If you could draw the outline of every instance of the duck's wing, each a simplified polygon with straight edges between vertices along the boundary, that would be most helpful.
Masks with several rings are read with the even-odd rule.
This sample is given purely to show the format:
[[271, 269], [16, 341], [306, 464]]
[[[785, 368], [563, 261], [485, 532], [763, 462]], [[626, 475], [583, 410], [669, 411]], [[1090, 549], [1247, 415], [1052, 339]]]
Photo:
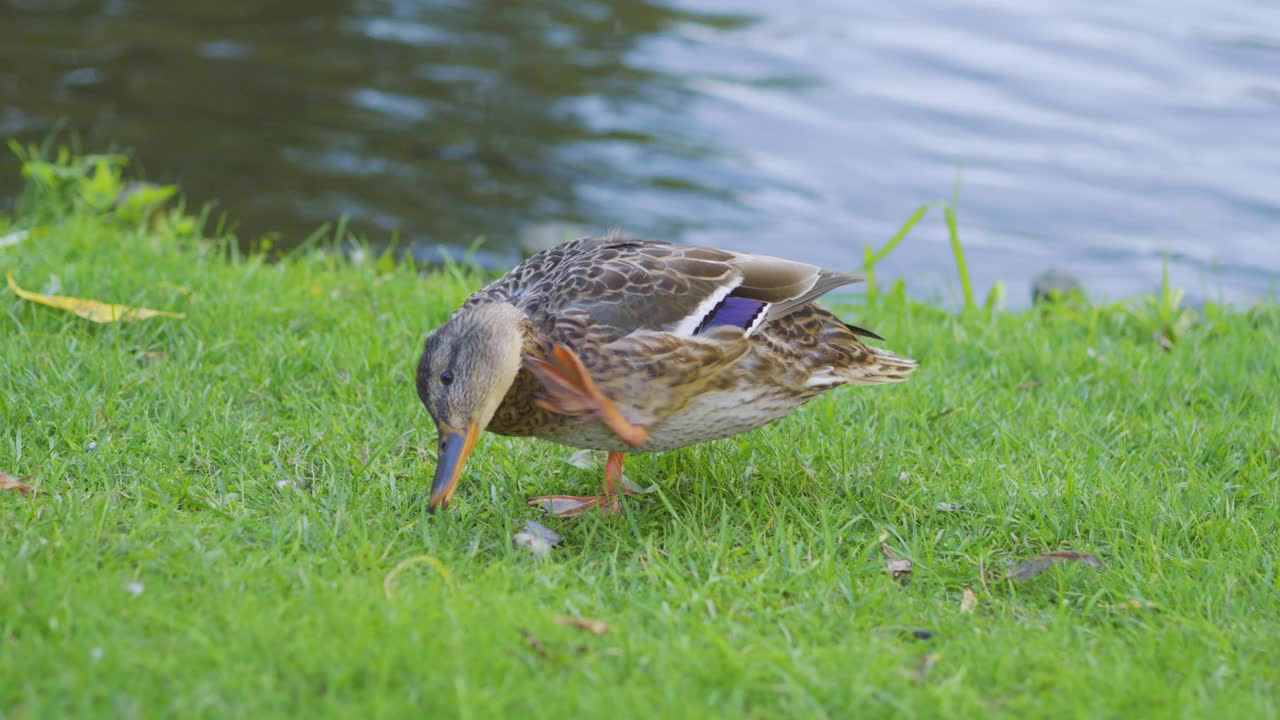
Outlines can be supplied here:
[[535, 272], [522, 275], [525, 279], [516, 295], [530, 314], [550, 319], [576, 317], [613, 330], [617, 338], [638, 331], [666, 332], [685, 337], [702, 335], [719, 326], [736, 326], [751, 334], [764, 324], [783, 317], [837, 287], [862, 280], [858, 276], [828, 270], [812, 265], [773, 257], [611, 236], [573, 242], [560, 247], [560, 252], [541, 259]]
[[[565, 371], [565, 367], [576, 363], [555, 362], [526, 355], [526, 366], [539, 384], [539, 407], [564, 415], [591, 415], [604, 421], [625, 441], [625, 434], [616, 428], [628, 425], [650, 426], [682, 408], [716, 382], [717, 377], [748, 351], [750, 342], [740, 329], [721, 327], [698, 336], [679, 336], [666, 332], [640, 330], [602, 346], [584, 345], [572, 353], [581, 364], [580, 370]], [[550, 358], [569, 352], [565, 346], [557, 345], [546, 355]], [[617, 418], [625, 419], [626, 423], [616, 423]]]

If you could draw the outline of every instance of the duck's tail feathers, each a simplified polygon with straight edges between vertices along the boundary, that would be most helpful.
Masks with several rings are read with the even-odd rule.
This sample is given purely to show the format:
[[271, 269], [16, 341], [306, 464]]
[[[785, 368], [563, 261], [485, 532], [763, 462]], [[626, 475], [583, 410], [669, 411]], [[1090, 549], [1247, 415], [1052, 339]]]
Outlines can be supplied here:
[[873, 385], [901, 382], [919, 366], [914, 360], [900, 356], [890, 351], [875, 347], [864, 346], [866, 354], [859, 362], [841, 367], [827, 366], [820, 368], [811, 375], [807, 385], [812, 386], [832, 386], [844, 384]]

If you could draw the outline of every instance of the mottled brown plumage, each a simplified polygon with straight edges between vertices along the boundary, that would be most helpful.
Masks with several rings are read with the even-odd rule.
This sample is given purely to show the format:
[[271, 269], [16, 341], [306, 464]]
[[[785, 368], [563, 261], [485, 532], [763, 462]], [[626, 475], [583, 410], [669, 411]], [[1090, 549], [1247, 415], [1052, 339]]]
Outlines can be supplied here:
[[812, 302], [825, 292], [861, 278], [786, 260], [699, 247], [688, 247], [614, 236], [580, 239], [535, 255], [502, 278], [470, 297], [447, 323], [429, 337], [417, 373], [418, 394], [441, 428], [443, 479], [438, 471], [432, 506], [448, 502], [462, 464], [444, 461], [450, 450], [463, 461], [474, 439], [470, 428], [508, 435], [537, 437], [572, 446], [620, 452], [665, 450], [736, 434], [777, 420], [823, 391], [844, 384], [876, 384], [904, 380], [916, 363], [863, 343], [859, 338], [877, 335], [847, 324]]

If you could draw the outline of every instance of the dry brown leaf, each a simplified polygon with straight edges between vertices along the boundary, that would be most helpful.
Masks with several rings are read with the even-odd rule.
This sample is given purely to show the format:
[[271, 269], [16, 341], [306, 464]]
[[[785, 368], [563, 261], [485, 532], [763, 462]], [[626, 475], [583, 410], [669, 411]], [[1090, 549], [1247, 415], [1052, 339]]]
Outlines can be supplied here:
[[1068, 561], [1080, 562], [1094, 568], [1102, 569], [1103, 565], [1097, 557], [1091, 554], [1072, 551], [1055, 551], [1046, 553], [1022, 562], [1007, 574], [1005, 578], [1017, 581], [1022, 581], [1032, 578], [1051, 566], [1059, 562]]
[[902, 557], [892, 550], [888, 548], [883, 539], [880, 543], [880, 548], [886, 561], [886, 569], [894, 579], [904, 583], [909, 581], [913, 567], [912, 561], [908, 558]]
[[589, 618], [573, 617], [557, 615], [553, 618], [553, 622], [560, 625], [576, 628], [597, 635], [602, 636], [608, 634], [610, 630], [609, 626], [603, 621]]
[[31, 475], [21, 478], [15, 478], [5, 472], [0, 471], [0, 491], [13, 491], [25, 496], [30, 495], [35, 492], [34, 488], [24, 483], [23, 481], [30, 479]]
[[1043, 384], [1042, 381], [1036, 380], [1030, 380], [1019, 385], [1018, 388], [1023, 391], [1028, 391], [1039, 387]]
[[169, 353], [157, 351], [146, 351], [137, 357], [139, 364], [155, 364], [165, 359]]
[[978, 604], [978, 599], [972, 590], [967, 587], [963, 589], [959, 612], [968, 614], [974, 611]]
[[548, 654], [546, 646], [530, 631], [522, 628], [520, 631], [527, 645], [537, 654], [541, 657], [547, 658]]
[[15, 283], [11, 270], [7, 275], [8, 286], [18, 295], [24, 299], [40, 304], [73, 313], [92, 322], [103, 323], [128, 322], [158, 317], [166, 317], [184, 319], [186, 314], [105, 303], [93, 300], [54, 295], [45, 295], [24, 290]]

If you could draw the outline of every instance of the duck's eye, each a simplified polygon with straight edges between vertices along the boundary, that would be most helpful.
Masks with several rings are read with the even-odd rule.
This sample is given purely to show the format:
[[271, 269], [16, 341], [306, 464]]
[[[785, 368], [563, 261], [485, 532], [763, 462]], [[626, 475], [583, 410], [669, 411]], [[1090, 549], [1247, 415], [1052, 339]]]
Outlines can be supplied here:
[[453, 373], [449, 370], [444, 370], [440, 376], [440, 380], [443, 385], [450, 385], [454, 381], [454, 377]]

